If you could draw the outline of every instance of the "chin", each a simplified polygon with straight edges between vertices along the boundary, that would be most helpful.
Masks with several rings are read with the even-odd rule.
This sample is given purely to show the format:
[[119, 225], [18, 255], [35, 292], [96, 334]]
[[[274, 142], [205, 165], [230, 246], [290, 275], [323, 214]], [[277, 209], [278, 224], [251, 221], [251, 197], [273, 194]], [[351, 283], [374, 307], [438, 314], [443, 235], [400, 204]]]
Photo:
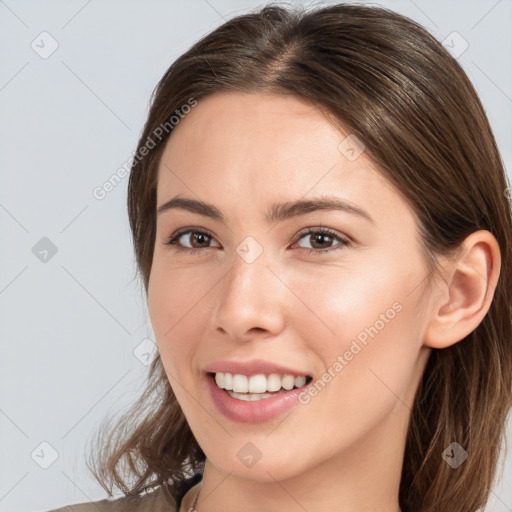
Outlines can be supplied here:
[[[216, 453], [212, 458], [207, 455], [208, 462], [224, 473], [229, 475], [234, 478], [261, 483], [275, 483], [276, 480], [283, 481], [293, 478], [308, 470], [302, 452], [298, 458], [297, 454], [292, 455], [288, 458], [282, 456], [282, 452], [276, 450], [272, 450], [272, 456], [266, 455], [260, 450], [261, 458], [255, 462], [244, 461], [244, 453], [248, 453], [252, 449], [256, 453], [255, 448], [250, 446], [250, 442], [248, 439], [240, 443], [241, 449], [238, 442], [231, 457], [226, 458], [225, 454], [228, 450], [222, 451], [216, 457]], [[300, 457], [301, 466], [297, 464]]]

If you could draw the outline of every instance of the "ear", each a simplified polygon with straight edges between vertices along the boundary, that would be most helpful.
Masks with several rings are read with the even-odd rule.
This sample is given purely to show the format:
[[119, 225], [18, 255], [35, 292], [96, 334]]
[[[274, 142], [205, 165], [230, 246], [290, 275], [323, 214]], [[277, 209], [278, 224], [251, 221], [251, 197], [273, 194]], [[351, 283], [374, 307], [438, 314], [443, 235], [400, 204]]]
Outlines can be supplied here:
[[499, 277], [501, 265], [501, 256], [499, 246], [495, 238], [489, 231], [479, 230], [468, 236], [461, 245], [461, 250], [458, 257], [447, 265], [442, 272], [443, 282], [440, 286], [440, 293], [436, 294], [437, 299], [431, 312], [431, 318], [425, 332], [424, 345], [433, 348], [446, 348], [465, 338], [469, 334], [477, 328], [487, 313], [494, 297], [494, 291]]

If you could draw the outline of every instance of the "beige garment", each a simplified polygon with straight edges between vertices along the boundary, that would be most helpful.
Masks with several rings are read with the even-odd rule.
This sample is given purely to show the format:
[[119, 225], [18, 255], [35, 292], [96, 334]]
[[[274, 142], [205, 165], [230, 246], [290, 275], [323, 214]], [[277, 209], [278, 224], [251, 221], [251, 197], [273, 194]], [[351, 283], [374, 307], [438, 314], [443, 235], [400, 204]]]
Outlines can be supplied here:
[[160, 488], [142, 497], [124, 497], [110, 500], [106, 499], [99, 501], [71, 505], [49, 511], [50, 512], [177, 512], [176, 503], [169, 503]]

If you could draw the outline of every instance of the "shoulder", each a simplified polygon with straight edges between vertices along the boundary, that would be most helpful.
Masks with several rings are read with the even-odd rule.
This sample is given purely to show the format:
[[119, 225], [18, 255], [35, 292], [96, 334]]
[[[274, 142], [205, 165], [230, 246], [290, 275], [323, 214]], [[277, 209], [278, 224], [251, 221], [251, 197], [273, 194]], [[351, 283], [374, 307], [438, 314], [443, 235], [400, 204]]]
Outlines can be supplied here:
[[114, 499], [106, 499], [99, 501], [69, 505], [48, 512], [177, 512], [176, 503], [171, 501], [165, 496], [160, 487], [152, 492], [143, 496], [133, 497], [133, 496]]

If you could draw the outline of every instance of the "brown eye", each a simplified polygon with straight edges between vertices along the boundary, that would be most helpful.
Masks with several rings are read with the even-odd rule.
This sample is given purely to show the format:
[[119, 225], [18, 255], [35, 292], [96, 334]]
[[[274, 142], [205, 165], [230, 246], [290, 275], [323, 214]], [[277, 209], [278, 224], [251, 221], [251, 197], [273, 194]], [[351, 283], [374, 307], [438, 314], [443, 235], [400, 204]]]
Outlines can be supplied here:
[[189, 238], [189, 242], [192, 246], [193, 247], [203, 247], [204, 245], [208, 245], [208, 241], [209, 241], [211, 237], [210, 237], [204, 233], [200, 232], [191, 232], [191, 234]]
[[[305, 249], [308, 253], [323, 254], [329, 251], [333, 251], [350, 245], [350, 241], [336, 232], [329, 229], [324, 228], [322, 229], [310, 229], [299, 235], [299, 246]], [[304, 240], [308, 240], [309, 237], [309, 243], [312, 248], [310, 249], [300, 243]], [[339, 243], [333, 244], [336, 240]]]
[[313, 248], [322, 249], [327, 248], [330, 246], [333, 241], [333, 237], [329, 235], [322, 233], [319, 233], [312, 235], [311, 239]]
[[206, 232], [200, 231], [191, 230], [187, 231], [182, 231], [172, 236], [165, 244], [175, 246], [175, 249], [179, 251], [191, 251], [193, 252], [200, 249], [212, 247], [209, 243], [214, 240], [212, 236]]

